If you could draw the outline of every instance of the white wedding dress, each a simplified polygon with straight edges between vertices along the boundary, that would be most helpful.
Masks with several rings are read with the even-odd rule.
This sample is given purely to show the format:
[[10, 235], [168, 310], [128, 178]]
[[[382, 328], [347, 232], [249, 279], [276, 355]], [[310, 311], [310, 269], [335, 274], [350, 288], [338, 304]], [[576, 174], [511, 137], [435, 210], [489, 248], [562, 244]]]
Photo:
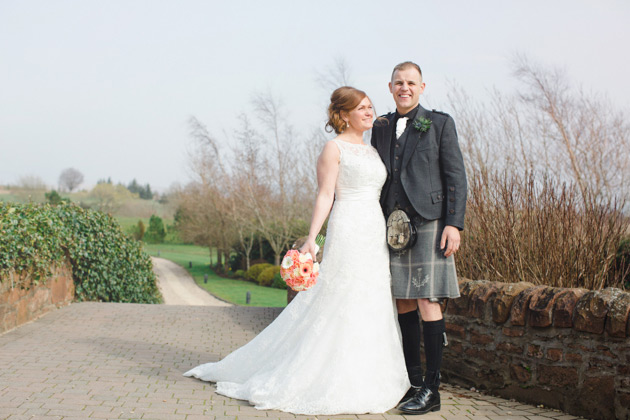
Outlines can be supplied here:
[[339, 174], [336, 184], [334, 205], [330, 216], [318, 282], [312, 289], [299, 293], [271, 324], [250, 342], [216, 363], [203, 364], [185, 373], [203, 380], [217, 382], [217, 393], [234, 398], [247, 400], [258, 409], [275, 409], [298, 414], [323, 415], [373, 413], [385, 412], [396, 405], [410, 386], [406, 370], [390, 285], [389, 261], [384, 219], [379, 202], [381, 188], [386, 178], [386, 170], [376, 150], [368, 145], [357, 145], [335, 139], [341, 153]]

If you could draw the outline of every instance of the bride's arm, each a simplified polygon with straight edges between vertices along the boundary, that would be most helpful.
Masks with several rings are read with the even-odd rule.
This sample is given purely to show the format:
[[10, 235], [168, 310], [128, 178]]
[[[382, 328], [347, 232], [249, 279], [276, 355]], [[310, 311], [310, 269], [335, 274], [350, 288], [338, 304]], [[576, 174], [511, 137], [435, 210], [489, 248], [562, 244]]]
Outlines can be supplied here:
[[315, 239], [331, 210], [334, 199], [334, 190], [339, 169], [340, 153], [338, 146], [332, 141], [328, 141], [318, 159], [317, 166], [318, 191], [315, 203], [308, 237], [306, 242], [300, 249], [301, 253], [310, 252], [315, 259]]

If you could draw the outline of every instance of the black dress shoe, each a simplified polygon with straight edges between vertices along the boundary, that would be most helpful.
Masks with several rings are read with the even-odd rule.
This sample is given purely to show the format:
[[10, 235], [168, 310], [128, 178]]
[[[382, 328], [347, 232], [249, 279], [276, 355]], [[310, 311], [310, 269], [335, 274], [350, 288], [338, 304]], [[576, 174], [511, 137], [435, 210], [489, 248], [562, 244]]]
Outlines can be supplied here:
[[414, 396], [418, 391], [421, 388], [416, 386], [412, 385], [409, 389], [398, 403], [397, 407], [402, 405], [407, 402], [414, 397]]
[[397, 409], [406, 414], [425, 414], [429, 412], [439, 411], [441, 409], [441, 405], [439, 392], [433, 392], [428, 387], [424, 386], [418, 389], [413, 397], [405, 403], [398, 406]]

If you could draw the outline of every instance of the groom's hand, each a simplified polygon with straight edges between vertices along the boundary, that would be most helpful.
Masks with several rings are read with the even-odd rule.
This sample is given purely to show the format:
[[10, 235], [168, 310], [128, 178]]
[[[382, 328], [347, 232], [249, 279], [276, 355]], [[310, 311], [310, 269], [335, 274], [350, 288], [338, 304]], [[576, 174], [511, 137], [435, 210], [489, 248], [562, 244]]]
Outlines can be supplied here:
[[440, 249], [445, 250], [444, 254], [445, 258], [450, 256], [457, 252], [460, 246], [461, 239], [460, 236], [459, 229], [453, 226], [446, 226], [443, 231], [440, 244]]

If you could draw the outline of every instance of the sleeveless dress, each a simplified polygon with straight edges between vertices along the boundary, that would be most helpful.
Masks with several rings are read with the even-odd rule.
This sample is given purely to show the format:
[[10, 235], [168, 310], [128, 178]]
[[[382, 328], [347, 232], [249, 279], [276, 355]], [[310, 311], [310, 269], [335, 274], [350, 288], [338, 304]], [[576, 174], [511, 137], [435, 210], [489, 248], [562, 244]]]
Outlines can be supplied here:
[[272, 323], [250, 342], [216, 363], [203, 364], [185, 373], [205, 381], [217, 382], [217, 393], [234, 398], [247, 400], [258, 409], [274, 409], [299, 414], [318, 415], [380, 413], [395, 407], [410, 386], [407, 375], [391, 288], [388, 248], [386, 244], [385, 223], [379, 201], [381, 188], [386, 178], [386, 170], [376, 150], [368, 145], [357, 145], [334, 139], [341, 152], [339, 172], [335, 189], [335, 199], [329, 220], [319, 277], [315, 286], [308, 291], [300, 292]]

